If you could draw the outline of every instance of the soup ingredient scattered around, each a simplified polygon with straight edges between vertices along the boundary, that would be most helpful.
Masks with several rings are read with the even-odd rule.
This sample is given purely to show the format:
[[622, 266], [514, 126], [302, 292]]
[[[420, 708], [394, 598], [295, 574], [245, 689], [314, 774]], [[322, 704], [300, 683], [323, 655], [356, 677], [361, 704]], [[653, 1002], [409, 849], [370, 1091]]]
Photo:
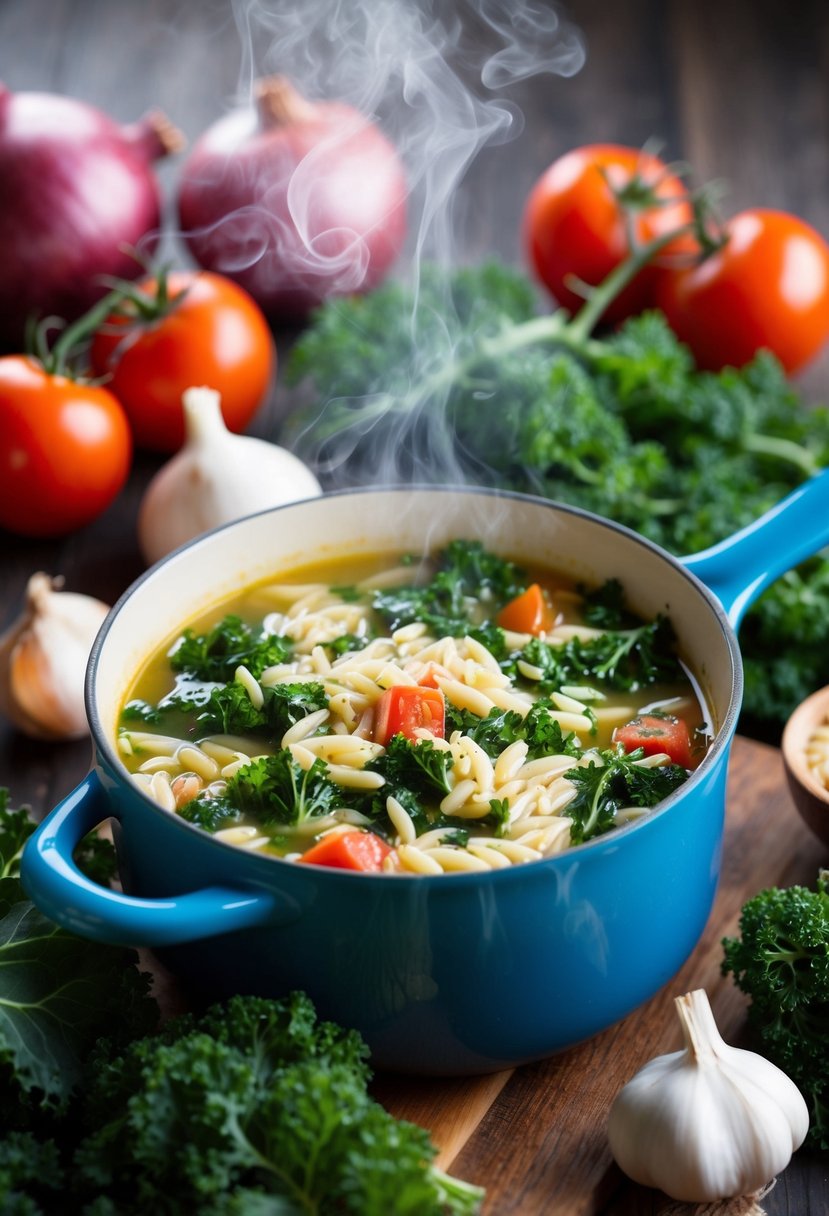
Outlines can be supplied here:
[[178, 546], [208, 530], [266, 508], [319, 495], [322, 491], [316, 477], [298, 457], [271, 442], [229, 432], [223, 420], [220, 395], [211, 388], [191, 387], [182, 396], [186, 433], [185, 445], [156, 473], [144, 492], [137, 522], [139, 544], [146, 562], [153, 563]]
[[201, 136], [182, 168], [178, 191], [178, 209], [183, 236], [189, 251], [200, 265], [231, 277], [247, 289], [270, 317], [299, 317], [326, 298], [368, 290], [378, 285], [389, 271], [405, 240], [407, 183], [399, 153], [378, 126], [349, 105], [335, 101], [311, 101], [301, 96], [285, 77], [270, 77], [257, 82], [254, 109], [227, 114]]
[[787, 1166], [794, 1151], [803, 1143], [809, 1126], [809, 1114], [801, 1093], [787, 1075], [763, 1056], [726, 1044], [719, 1033], [707, 995], [702, 988], [674, 999], [682, 1029], [684, 1049], [657, 1057], [645, 1064], [617, 1095], [609, 1112], [608, 1133], [611, 1150], [621, 1169], [635, 1181], [663, 1191], [674, 1199], [691, 1203], [710, 1203], [757, 1194]]
[[81, 738], [89, 733], [84, 701], [85, 671], [95, 637], [109, 609], [108, 605], [90, 596], [61, 590], [62, 581], [39, 572], [31, 576], [27, 585], [24, 605], [19, 616], [0, 638], [0, 711], [19, 729], [30, 737], [57, 741]]
[[679, 265], [659, 276], [654, 300], [681, 341], [689, 346], [700, 369], [718, 370], [729, 364], [741, 366], [749, 362], [760, 348], [771, 349], [789, 375], [798, 371], [818, 354], [829, 336], [829, 245], [817, 231], [802, 220], [783, 212], [757, 208], [737, 213], [723, 227], [724, 243], [685, 267]]
[[102, 377], [127, 414], [136, 446], [171, 453], [183, 444], [185, 431], [182, 395], [192, 385], [205, 385], [221, 394], [223, 416], [229, 431], [243, 431], [265, 399], [271, 387], [276, 361], [273, 339], [263, 314], [248, 294], [231, 280], [208, 272], [179, 271], [170, 273], [164, 271], [133, 286], [123, 285], [125, 293], [116, 310], [105, 319], [95, 335], [88, 355], [93, 375]]
[[[26, 898], [17, 875], [22, 846], [36, 826], [25, 809], [10, 809], [6, 791], [0, 791], [0, 958], [9, 984], [27, 1000], [0, 1001], [0, 1195], [3, 1210], [53, 1216], [81, 1216], [92, 1211], [140, 1216], [150, 1210], [168, 1213], [308, 1212], [380, 1216], [402, 1209], [430, 1216], [472, 1216], [480, 1210], [483, 1190], [447, 1175], [431, 1165], [436, 1152], [425, 1130], [392, 1117], [368, 1095], [367, 1049], [357, 1034], [318, 1019], [310, 1000], [300, 992], [279, 1000], [238, 996], [199, 1015], [185, 1015], [158, 1026], [159, 1009], [148, 993], [149, 976], [138, 971], [135, 952], [98, 945], [64, 932], [40, 914]], [[86, 872], [105, 884], [115, 875], [113, 846], [92, 836], [77, 859]]]
[[68, 534], [93, 520], [111, 504], [126, 482], [130, 467], [132, 445], [128, 423], [119, 403], [106, 387], [75, 379], [56, 362], [20, 355], [0, 356], [0, 526], [18, 534], [31, 537], [56, 537]]
[[[590, 509], [634, 528], [678, 555], [699, 551], [749, 523], [829, 461], [829, 412], [822, 406], [807, 409], [770, 354], [762, 354], [741, 370], [700, 372], [658, 312], [643, 313], [602, 338], [586, 337], [558, 317], [538, 316], [532, 288], [523, 276], [496, 263], [446, 276], [425, 270], [417, 296], [400, 284], [387, 285], [365, 298], [334, 302], [319, 311], [293, 351], [287, 372], [292, 382], [314, 388], [314, 400], [283, 430], [283, 439], [320, 470], [327, 484], [344, 485], [395, 478], [444, 483], [459, 478], [535, 493]], [[773, 738], [798, 701], [829, 679], [829, 560], [819, 556], [778, 580], [744, 619], [740, 637], [747, 672], [743, 730]]]
[[829, 1035], [829, 871], [820, 871], [814, 890], [801, 885], [763, 890], [746, 902], [740, 916], [738, 937], [724, 939], [724, 974], [731, 973], [738, 988], [749, 996], [748, 1024], [760, 1049], [796, 1082], [810, 1106], [811, 1125], [807, 1145], [829, 1151], [829, 1056], [826, 1046]]
[[161, 218], [160, 197], [152, 163], [182, 146], [181, 137], [161, 114], [150, 114], [132, 125], [122, 126], [88, 104], [62, 96], [36, 92], [13, 92], [0, 84], [0, 178], [4, 186], [0, 210], [4, 247], [0, 276], [0, 344], [20, 344], [29, 315], [77, 317], [107, 290], [103, 283], [105, 276], [135, 278], [141, 268], [128, 251], [137, 247], [150, 257], [158, 240]]
[[[372, 871], [437, 874], [538, 860], [639, 817], [679, 788], [705, 751], [701, 706], [675, 652], [675, 639], [667, 619], [644, 623], [628, 612], [619, 583], [578, 591], [549, 574], [542, 581], [474, 541], [454, 540], [428, 559], [380, 557], [366, 581], [330, 587], [331, 569], [303, 570], [295, 579], [251, 589], [203, 633], [190, 628], [154, 658], [133, 686], [122, 714], [117, 746], [136, 783], [165, 808], [234, 844], [295, 860]], [[554, 622], [545, 636], [507, 632], [494, 622], [534, 586]], [[613, 732], [645, 705], [652, 725], [647, 740], [666, 739], [665, 750]]]
[[[640, 245], [690, 224], [692, 211], [683, 181], [657, 156], [641, 149], [609, 144], [597, 144], [573, 149], [555, 161], [535, 184], [526, 203], [523, 220], [524, 242], [531, 267], [558, 304], [575, 313], [585, 301], [585, 287], [596, 287], [627, 258], [633, 243]], [[653, 305], [657, 273], [653, 264], [643, 269], [603, 311], [602, 319], [613, 323]]]

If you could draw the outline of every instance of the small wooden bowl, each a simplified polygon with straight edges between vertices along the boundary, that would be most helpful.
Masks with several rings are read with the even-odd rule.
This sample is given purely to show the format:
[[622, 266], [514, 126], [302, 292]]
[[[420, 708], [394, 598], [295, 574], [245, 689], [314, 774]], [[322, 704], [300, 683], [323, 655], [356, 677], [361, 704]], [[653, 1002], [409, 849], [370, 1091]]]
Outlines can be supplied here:
[[791, 715], [784, 730], [781, 746], [785, 771], [791, 794], [797, 809], [809, 828], [829, 846], [829, 791], [810, 767], [806, 758], [806, 749], [812, 733], [818, 726], [829, 723], [829, 685], [817, 691], [801, 703]]

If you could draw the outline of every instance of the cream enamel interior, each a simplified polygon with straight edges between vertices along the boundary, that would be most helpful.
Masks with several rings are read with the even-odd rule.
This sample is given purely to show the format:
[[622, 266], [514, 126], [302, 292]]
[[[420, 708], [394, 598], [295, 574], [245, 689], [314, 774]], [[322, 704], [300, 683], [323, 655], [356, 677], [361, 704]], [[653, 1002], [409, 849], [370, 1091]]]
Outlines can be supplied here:
[[679, 640], [679, 650], [700, 683], [718, 730], [736, 711], [735, 698], [739, 683], [737, 650], [722, 615], [686, 571], [629, 532], [584, 514], [537, 500], [470, 491], [411, 489], [330, 495], [253, 516], [209, 534], [154, 567], [121, 600], [106, 623], [94, 655], [88, 692], [90, 717], [103, 736], [100, 740], [113, 754], [118, 715], [126, 689], [149, 654], [196, 615], [216, 605], [245, 585], [273, 576], [278, 578], [312, 561], [334, 557], [400, 551], [424, 552], [456, 538], [476, 538], [503, 556], [544, 565], [591, 584], [614, 576], [624, 584], [632, 610], [648, 620], [660, 612], [669, 615]]

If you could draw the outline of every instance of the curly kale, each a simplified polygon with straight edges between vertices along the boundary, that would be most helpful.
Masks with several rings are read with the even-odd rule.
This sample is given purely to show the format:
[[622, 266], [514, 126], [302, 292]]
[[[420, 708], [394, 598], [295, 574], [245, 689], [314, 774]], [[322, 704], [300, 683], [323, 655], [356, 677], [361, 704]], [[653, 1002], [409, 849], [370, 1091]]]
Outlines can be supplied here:
[[[397, 480], [465, 481], [535, 494], [591, 510], [627, 525], [679, 555], [700, 551], [750, 523], [829, 461], [829, 410], [819, 406], [807, 409], [774, 357], [764, 352], [744, 368], [702, 373], [658, 312], [631, 318], [612, 334], [586, 337], [554, 315], [536, 316], [531, 288], [523, 275], [500, 265], [487, 265], [446, 276], [428, 267], [415, 291], [396, 283], [354, 300], [336, 301], [319, 310], [291, 354], [289, 377], [314, 389], [314, 401], [290, 418], [283, 436], [340, 486], [375, 478], [385, 454], [395, 452]], [[741, 629], [747, 680], [742, 724], [772, 739], [798, 701], [829, 679], [829, 558], [823, 554], [771, 588], [748, 614]], [[801, 626], [806, 620], [809, 644], [805, 646]]]
[[440, 635], [458, 636], [470, 631], [482, 606], [486, 617], [494, 617], [502, 606], [527, 588], [528, 580], [524, 572], [515, 564], [487, 550], [479, 541], [457, 540], [451, 542], [436, 555], [430, 577], [421, 583], [376, 592], [372, 599], [372, 607], [391, 631], [413, 622], [423, 622]]
[[89, 1059], [73, 1120], [74, 1143], [64, 1144], [62, 1192], [53, 1201], [23, 1155], [50, 1167], [59, 1181], [61, 1166], [49, 1141], [10, 1139], [0, 1146], [0, 1180], [4, 1171], [26, 1196], [38, 1196], [44, 1207], [19, 1210], [66, 1214], [94, 1213], [136, 1216], [149, 1210], [168, 1216], [186, 1213], [316, 1213], [320, 1216], [386, 1216], [390, 1211], [428, 1216], [470, 1216], [479, 1211], [483, 1192], [432, 1167], [435, 1150], [425, 1129], [394, 1119], [368, 1095], [367, 1047], [356, 1033], [317, 1019], [313, 1005], [303, 993], [275, 1000], [240, 995], [197, 1016], [190, 1014], [166, 1022], [159, 1032], [122, 1047], [103, 1040]]
[[174, 671], [181, 672], [201, 681], [232, 681], [237, 666], [245, 665], [257, 679], [268, 666], [284, 662], [291, 655], [291, 643], [284, 638], [264, 633], [260, 627], [247, 624], [238, 616], [229, 614], [203, 634], [197, 634], [191, 629], [186, 629], [170, 655], [170, 663]]
[[738, 937], [723, 939], [723, 974], [731, 973], [738, 988], [750, 997], [748, 1023], [762, 1051], [799, 1086], [810, 1108], [811, 1123], [807, 1144], [829, 1150], [829, 917], [829, 872], [821, 871], [814, 890], [800, 885], [763, 890], [747, 901], [741, 911]]
[[575, 785], [577, 794], [562, 813], [573, 820], [570, 843], [577, 844], [601, 835], [617, 826], [617, 816], [623, 808], [651, 809], [670, 796], [688, 779], [688, 772], [677, 764], [648, 767], [635, 763], [645, 756], [642, 748], [625, 754], [621, 747], [611, 747], [599, 753], [596, 759], [569, 770], [563, 775]]
[[327, 777], [327, 764], [319, 758], [305, 771], [286, 749], [280, 749], [276, 754], [257, 758], [240, 769], [227, 783], [226, 789], [221, 796], [212, 796], [203, 792], [181, 809], [182, 817], [210, 831], [225, 827], [245, 816], [250, 816], [265, 830], [286, 826], [296, 826], [316, 817], [320, 817], [345, 804], [344, 791]]
[[675, 649], [675, 638], [669, 620], [658, 616], [653, 622], [630, 629], [604, 633], [598, 637], [585, 640], [575, 636], [562, 645], [551, 645], [535, 638], [522, 650], [522, 657], [526, 662], [540, 669], [542, 674], [538, 687], [541, 692], [556, 691], [563, 685], [595, 682], [608, 684], [616, 690], [637, 690], [662, 681], [671, 682], [682, 678], [682, 673]]

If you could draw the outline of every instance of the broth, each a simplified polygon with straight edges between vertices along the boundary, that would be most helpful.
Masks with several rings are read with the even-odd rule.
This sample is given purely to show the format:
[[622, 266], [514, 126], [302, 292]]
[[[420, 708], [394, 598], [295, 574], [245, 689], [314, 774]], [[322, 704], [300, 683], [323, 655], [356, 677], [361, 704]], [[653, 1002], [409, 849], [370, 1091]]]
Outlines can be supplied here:
[[486, 869], [542, 859], [646, 814], [685, 780], [710, 741], [706, 710], [695, 681], [676, 655], [669, 621], [642, 622], [630, 616], [617, 583], [587, 590], [550, 570], [520, 568], [468, 541], [455, 541], [434, 557], [418, 560], [397, 554], [311, 565], [246, 589], [195, 620], [151, 656], [132, 683], [121, 712], [117, 743], [120, 756], [136, 782], [161, 806], [234, 845], [295, 861], [416, 875]]

